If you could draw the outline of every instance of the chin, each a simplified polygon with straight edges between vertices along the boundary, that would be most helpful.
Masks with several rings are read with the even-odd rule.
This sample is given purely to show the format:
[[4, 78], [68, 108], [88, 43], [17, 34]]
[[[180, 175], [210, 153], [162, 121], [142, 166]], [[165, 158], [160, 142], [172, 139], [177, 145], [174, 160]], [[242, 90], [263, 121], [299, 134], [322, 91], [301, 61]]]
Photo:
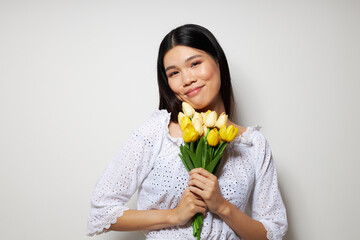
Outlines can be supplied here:
[[211, 108], [213, 102], [205, 100], [199, 96], [198, 98], [189, 99], [187, 102], [197, 111], [199, 112], [203, 112], [206, 111]]
[[209, 104], [200, 103], [198, 104], [192, 103], [194, 104], [191, 104], [195, 110], [196, 109], [198, 112], [202, 112], [206, 110], [207, 110], [207, 109], [209, 106]]

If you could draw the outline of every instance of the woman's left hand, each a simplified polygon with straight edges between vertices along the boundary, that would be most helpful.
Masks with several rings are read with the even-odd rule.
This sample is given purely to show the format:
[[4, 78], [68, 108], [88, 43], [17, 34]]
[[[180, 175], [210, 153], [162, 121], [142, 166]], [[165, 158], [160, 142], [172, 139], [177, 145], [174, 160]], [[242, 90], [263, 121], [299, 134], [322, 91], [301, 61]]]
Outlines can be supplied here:
[[218, 180], [216, 176], [206, 170], [202, 168], [197, 168], [190, 171], [189, 174], [190, 175], [188, 184], [190, 188], [190, 191], [200, 196], [204, 200], [206, 204], [208, 209], [213, 213], [218, 214], [222, 208], [227, 203], [226, 199], [222, 196], [218, 182]]

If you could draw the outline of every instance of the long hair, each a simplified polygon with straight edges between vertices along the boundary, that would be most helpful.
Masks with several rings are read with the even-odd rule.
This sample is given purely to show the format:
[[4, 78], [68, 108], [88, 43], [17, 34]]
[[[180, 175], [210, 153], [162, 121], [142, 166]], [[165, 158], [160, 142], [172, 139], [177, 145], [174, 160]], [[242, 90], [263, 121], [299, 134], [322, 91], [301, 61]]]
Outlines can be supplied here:
[[157, 73], [159, 92], [159, 109], [165, 109], [171, 113], [171, 121], [177, 122], [177, 116], [181, 109], [181, 101], [178, 99], [169, 86], [163, 62], [164, 56], [169, 50], [178, 45], [185, 46], [201, 50], [212, 56], [219, 65], [221, 84], [220, 91], [222, 99], [224, 103], [226, 113], [231, 117], [233, 108], [234, 99], [229, 68], [225, 54], [215, 37], [209, 30], [201, 26], [193, 24], [187, 24], [174, 29], [165, 36], [160, 45], [159, 50], [157, 64]]

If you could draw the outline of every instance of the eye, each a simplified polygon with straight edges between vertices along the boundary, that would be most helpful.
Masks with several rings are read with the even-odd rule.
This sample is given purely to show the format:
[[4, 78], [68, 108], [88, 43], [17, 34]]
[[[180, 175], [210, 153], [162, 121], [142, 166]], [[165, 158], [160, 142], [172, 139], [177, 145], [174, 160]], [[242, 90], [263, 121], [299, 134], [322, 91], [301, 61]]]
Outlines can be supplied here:
[[178, 75], [178, 71], [172, 71], [174, 72], [170, 72], [168, 75], [168, 78], [170, 78], [176, 75], [177, 73]]
[[196, 61], [192, 63], [191, 66], [192, 67], [194, 67], [200, 64], [201, 62], [200, 61]]

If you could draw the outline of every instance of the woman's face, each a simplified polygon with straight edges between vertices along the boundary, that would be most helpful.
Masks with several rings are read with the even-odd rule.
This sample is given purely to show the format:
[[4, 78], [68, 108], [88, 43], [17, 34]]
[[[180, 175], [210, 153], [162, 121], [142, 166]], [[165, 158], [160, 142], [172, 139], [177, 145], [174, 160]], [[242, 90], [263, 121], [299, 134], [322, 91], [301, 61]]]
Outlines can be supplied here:
[[203, 51], [193, 48], [185, 46], [175, 46], [166, 53], [164, 57], [164, 66], [168, 80], [168, 83], [171, 89], [179, 100], [187, 102], [195, 108], [199, 110], [214, 109], [218, 109], [219, 105], [223, 105], [223, 103], [220, 92], [220, 88], [221, 84], [219, 67], [217, 63], [210, 55]]

